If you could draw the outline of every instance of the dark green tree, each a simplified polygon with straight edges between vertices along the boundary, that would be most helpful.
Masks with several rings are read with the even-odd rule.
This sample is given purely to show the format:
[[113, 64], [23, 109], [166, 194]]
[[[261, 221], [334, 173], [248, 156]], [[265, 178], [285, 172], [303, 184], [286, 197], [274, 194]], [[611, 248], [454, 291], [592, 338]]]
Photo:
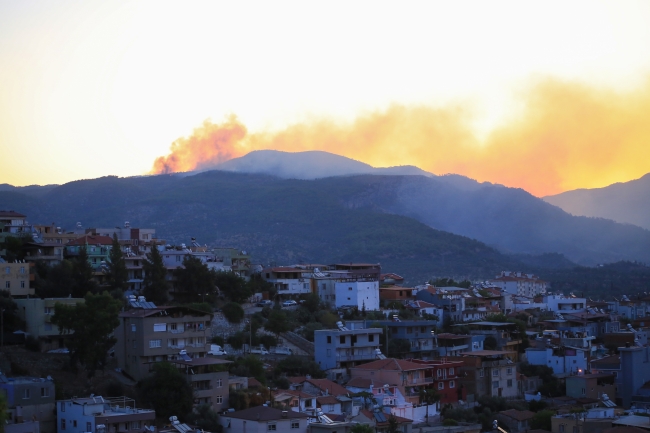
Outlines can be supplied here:
[[280, 334], [291, 330], [291, 326], [288, 320], [285, 312], [280, 310], [273, 310], [270, 314], [267, 322], [264, 327], [266, 330], [275, 334], [279, 337]]
[[71, 296], [77, 298], [83, 298], [88, 293], [95, 293], [97, 290], [97, 284], [94, 279], [94, 271], [88, 257], [86, 247], [80, 247], [78, 256], [72, 260], [73, 268], [73, 272], [72, 276], [73, 280], [73, 285], [71, 289]]
[[388, 418], [388, 427], [386, 431], [388, 433], [400, 433], [399, 424], [396, 417], [395, 416], [391, 414]]
[[218, 289], [219, 293], [233, 302], [240, 303], [244, 303], [254, 292], [250, 289], [256, 285], [247, 284], [245, 280], [233, 272], [214, 272], [214, 283]]
[[555, 415], [555, 411], [549, 410], [541, 410], [535, 414], [531, 420], [530, 425], [530, 429], [540, 429], [550, 431], [552, 430], [552, 423], [551, 418]]
[[0, 308], [3, 312], [3, 331], [6, 333], [10, 333], [20, 329], [24, 329], [24, 321], [17, 315], [18, 308], [12, 297], [10, 292], [6, 290], [0, 290]]
[[351, 433], [375, 433], [375, 430], [368, 424], [363, 424], [357, 423], [359, 424], [354, 424], [349, 431]]
[[238, 376], [251, 377], [255, 377], [260, 383], [265, 384], [266, 382], [266, 376], [263, 362], [258, 356], [252, 355], [246, 355], [245, 357], [239, 358], [236, 362], [231, 365], [230, 372]]
[[122, 305], [120, 301], [116, 300], [107, 291], [100, 294], [86, 293], [85, 302], [72, 306], [59, 303], [55, 304], [55, 312], [50, 321], [59, 327], [61, 335], [70, 335], [67, 346], [70, 351], [71, 365], [75, 368], [78, 361], [86, 368], [88, 376], [92, 377], [97, 369], [102, 369], [106, 366], [108, 350], [115, 345], [117, 340], [113, 335], [114, 330], [119, 324], [118, 315]]
[[399, 358], [403, 358], [410, 354], [411, 348], [409, 340], [405, 339], [397, 339], [393, 338], [389, 340], [388, 347], [388, 351], [387, 355], [390, 357]]
[[198, 257], [190, 256], [186, 256], [183, 261], [183, 266], [178, 268], [173, 272], [176, 279], [175, 284], [178, 292], [183, 292], [190, 302], [204, 302], [214, 296], [216, 288], [215, 283], [215, 273], [210, 270], [206, 264], [201, 261]]
[[74, 272], [74, 263], [70, 260], [65, 259], [57, 264], [49, 266], [42, 262], [37, 262], [36, 266], [35, 289], [35, 294], [42, 298], [50, 297], [54, 298], [61, 297], [67, 297], [71, 295], [71, 288], [75, 285]]
[[213, 410], [209, 404], [202, 404], [192, 411], [188, 417], [188, 421], [202, 430], [211, 432], [212, 433], [219, 433], [223, 432], [223, 426], [219, 422], [219, 414]]
[[234, 302], [230, 302], [222, 307], [222, 312], [226, 319], [231, 323], [241, 323], [244, 317], [245, 312], [244, 311], [240, 304]]
[[150, 252], [146, 254], [146, 260], [143, 261], [143, 270], [144, 274], [143, 283], [143, 294], [147, 300], [158, 305], [163, 305], [167, 302], [170, 285], [167, 279], [167, 270], [164, 264], [162, 255], [155, 244], [151, 248]]
[[128, 273], [125, 260], [116, 234], [114, 232], [112, 245], [104, 272], [106, 276], [106, 282], [107, 282], [111, 292], [115, 298], [121, 298], [124, 291], [128, 289]]
[[194, 396], [191, 386], [184, 375], [173, 365], [168, 362], [160, 362], [153, 365], [153, 374], [139, 382], [137, 386], [138, 394], [143, 404], [154, 409], [157, 417], [167, 419], [172, 416], [177, 416], [182, 419], [189, 415], [192, 410]]

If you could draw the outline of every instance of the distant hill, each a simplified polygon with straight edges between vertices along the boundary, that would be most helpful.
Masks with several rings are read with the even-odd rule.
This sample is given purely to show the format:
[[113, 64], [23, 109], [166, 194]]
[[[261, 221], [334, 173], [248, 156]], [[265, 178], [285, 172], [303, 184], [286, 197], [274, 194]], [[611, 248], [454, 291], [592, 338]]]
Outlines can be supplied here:
[[321, 151], [287, 152], [272, 150], [257, 150], [249, 153], [243, 157], [232, 159], [217, 165], [213, 168], [222, 171], [245, 173], [266, 174], [286, 179], [299, 179], [310, 180], [329, 177], [364, 174], [407, 175], [414, 175], [433, 176], [432, 174], [413, 166], [401, 166], [382, 168], [376, 168], [364, 163], [348, 158], [327, 152]]
[[603, 188], [589, 189], [581, 189], [565, 192], [557, 195], [544, 197], [543, 200], [561, 208], [574, 215], [605, 218], [619, 222], [633, 224], [650, 230], [650, 174], [646, 174], [643, 178], [623, 183], [617, 183]]

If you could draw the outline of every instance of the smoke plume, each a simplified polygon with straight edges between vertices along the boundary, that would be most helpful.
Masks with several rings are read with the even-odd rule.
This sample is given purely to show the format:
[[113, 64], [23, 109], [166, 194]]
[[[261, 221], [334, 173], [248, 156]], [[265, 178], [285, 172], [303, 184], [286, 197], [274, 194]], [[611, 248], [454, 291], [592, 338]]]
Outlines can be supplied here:
[[535, 195], [543, 196], [578, 188], [592, 188], [637, 178], [650, 171], [650, 80], [635, 92], [621, 93], [570, 82], [550, 79], [535, 83], [520, 96], [523, 107], [518, 114], [497, 127], [483, 140], [478, 139], [471, 125], [475, 117], [471, 106], [459, 105], [436, 108], [425, 106], [406, 106], [395, 104], [384, 110], [360, 115], [352, 122], [344, 123], [323, 119], [292, 125], [280, 131], [250, 133], [234, 116], [221, 125], [207, 121], [189, 137], [174, 141], [169, 156], [156, 158], [152, 173], [164, 173], [202, 169], [245, 154], [252, 150], [271, 149], [294, 152], [309, 150], [323, 150], [365, 162], [374, 166], [414, 165], [436, 174], [457, 173], [482, 181], [487, 181], [525, 189]]

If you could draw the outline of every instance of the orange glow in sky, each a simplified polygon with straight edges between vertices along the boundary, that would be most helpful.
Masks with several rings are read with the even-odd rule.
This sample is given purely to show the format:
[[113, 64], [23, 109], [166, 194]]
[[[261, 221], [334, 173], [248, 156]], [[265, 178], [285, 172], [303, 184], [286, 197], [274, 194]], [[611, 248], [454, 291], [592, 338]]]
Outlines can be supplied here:
[[593, 0], [522, 2], [518, 0], [469, 0], [456, 2], [431, 0], [328, 2], [288, 0], [269, 1], [211, 1], [119, 0], [104, 2], [35, 0], [28, 2], [0, 2], [0, 183], [19, 185], [58, 183], [107, 175], [130, 176], [165, 170], [188, 170], [197, 165], [226, 160], [254, 149], [302, 150], [315, 149], [333, 152], [379, 166], [412, 164], [437, 174], [454, 172], [487, 181], [524, 188], [537, 195], [630, 180], [650, 172], [650, 163], [644, 143], [648, 143], [648, 78], [650, 74], [650, 2]]

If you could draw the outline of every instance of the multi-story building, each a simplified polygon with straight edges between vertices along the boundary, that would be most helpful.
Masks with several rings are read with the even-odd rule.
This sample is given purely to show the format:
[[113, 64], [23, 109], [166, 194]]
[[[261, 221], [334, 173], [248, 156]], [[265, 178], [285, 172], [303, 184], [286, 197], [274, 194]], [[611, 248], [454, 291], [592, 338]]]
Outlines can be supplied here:
[[234, 248], [216, 248], [212, 250], [215, 255], [223, 260], [224, 270], [231, 271], [237, 275], [248, 280], [253, 272], [253, 268], [251, 265], [250, 255], [245, 251]]
[[546, 293], [547, 283], [535, 275], [518, 272], [503, 271], [500, 275], [493, 279], [488, 281], [493, 286], [498, 287], [511, 294], [530, 297], [534, 297], [538, 295], [543, 295]]
[[484, 336], [486, 340], [490, 337], [495, 345], [496, 349], [513, 352], [511, 358], [517, 362], [518, 356], [522, 341], [523, 336], [519, 335], [519, 331], [515, 323], [505, 322], [480, 321], [466, 324], [470, 329], [470, 334]]
[[646, 385], [650, 380], [650, 346], [640, 347], [627, 344], [626, 347], [619, 347], [620, 367], [620, 378], [617, 395], [620, 399], [621, 406], [628, 409], [632, 404], [637, 403], [642, 406], [645, 405], [650, 398]]
[[616, 389], [615, 378], [613, 374], [607, 374], [601, 373], [595, 374], [585, 374], [571, 375], [565, 378], [566, 388], [566, 396], [576, 398], [587, 398], [591, 399], [602, 400], [604, 394], [611, 399], [616, 398]]
[[122, 227], [106, 228], [95, 228], [86, 230], [87, 234], [103, 236], [111, 238], [116, 235], [122, 249], [126, 252], [131, 253], [137, 256], [142, 256], [151, 251], [152, 246], [164, 244], [164, 239], [156, 239], [155, 229], [132, 228], [127, 220]]
[[[33, 234], [33, 228], [26, 222], [26, 215], [21, 214], [12, 210], [8, 211], [4, 210], [0, 210], [0, 245], [3, 244], [6, 237], [27, 237], [32, 238]], [[0, 249], [0, 256], [4, 256], [7, 252]]]
[[465, 295], [469, 290], [456, 287], [435, 287], [427, 285], [416, 293], [416, 299], [424, 301], [442, 308], [444, 312], [445, 320], [449, 320], [452, 322], [461, 322], [463, 318], [462, 312], [465, 310]]
[[32, 288], [30, 283], [34, 280], [34, 263], [19, 262], [9, 263], [0, 258], [0, 290], [8, 290], [13, 298], [20, 298], [34, 295], [34, 289]]
[[[9, 416], [7, 421], [11, 424], [21, 425], [33, 421], [37, 421], [41, 433], [54, 433], [56, 429], [55, 404], [55, 387], [54, 383], [51, 379], [47, 379], [30, 377], [18, 377], [8, 378], [0, 373], [0, 388], [4, 393], [7, 399], [7, 407]], [[22, 431], [20, 428], [10, 430]]]
[[586, 311], [587, 306], [587, 302], [586, 298], [569, 297], [562, 295], [548, 295], [543, 297], [543, 303], [547, 304], [547, 309], [552, 312], [564, 314], [565, 313], [576, 313]]
[[58, 400], [56, 404], [57, 426], [56, 433], [76, 433], [80, 432], [99, 433], [140, 433], [144, 431], [155, 431], [155, 411], [151, 409], [141, 409], [136, 407], [134, 400], [126, 397], [110, 398], [104, 398], [100, 396], [94, 396], [83, 398], [75, 398], [67, 400]]
[[103, 266], [109, 259], [110, 250], [113, 242], [111, 238], [107, 236], [95, 235], [90, 235], [88, 234], [69, 242], [66, 246], [65, 255], [69, 257], [74, 257], [79, 255], [82, 248], [85, 248], [89, 263], [90, 263], [94, 271], [97, 273], [101, 272]]
[[526, 357], [528, 362], [533, 365], [546, 366], [553, 369], [554, 374], [561, 375], [567, 375], [583, 373], [588, 369], [588, 351], [581, 348], [561, 346], [555, 346], [553, 347], [526, 348]]
[[314, 332], [315, 360], [323, 370], [338, 369], [344, 369], [356, 365], [362, 362], [370, 361], [376, 359], [380, 350], [380, 337], [383, 332], [382, 329], [374, 328], [348, 329], [341, 324], [339, 329], [318, 330]]
[[55, 305], [58, 303], [71, 306], [86, 302], [83, 298], [28, 298], [26, 299], [16, 299], [17, 308], [17, 315], [26, 323], [26, 332], [31, 335], [40, 339], [42, 350], [60, 349], [65, 347], [65, 339], [69, 336], [60, 334], [58, 326], [51, 322], [51, 318], [55, 311]]
[[352, 307], [369, 311], [379, 309], [379, 281], [381, 273], [381, 268], [379, 264], [349, 263], [351, 264], [335, 264], [324, 267], [313, 266], [312, 283], [321, 300], [332, 307]]
[[462, 353], [479, 350], [483, 350], [484, 336], [478, 335], [455, 334], [449, 333], [442, 333], [435, 336], [438, 354], [441, 357], [458, 356]]
[[215, 366], [231, 362], [206, 356], [211, 335], [211, 323], [212, 315], [195, 309], [179, 306], [157, 307], [136, 308], [120, 313], [120, 323], [115, 332], [116, 341], [115, 352], [118, 365], [123, 371], [134, 379], [139, 380], [149, 375], [154, 362], [169, 361], [185, 374], [193, 387], [199, 394], [198, 403], [211, 403], [216, 411], [227, 406], [228, 392], [228, 371], [216, 372]]
[[307, 272], [303, 269], [292, 267], [272, 267], [263, 269], [262, 274], [263, 279], [273, 284], [276, 289], [279, 296], [283, 298], [288, 298], [300, 295], [311, 293], [310, 272]]
[[387, 327], [388, 339], [399, 339], [409, 341], [410, 353], [413, 357], [424, 359], [429, 359], [437, 356], [437, 341], [435, 332], [437, 328], [438, 322], [431, 320], [408, 320], [404, 321], [392, 320], [382, 320], [376, 321], [367, 320], [365, 321], [349, 321], [345, 324], [351, 329], [364, 328], [375, 326]]
[[483, 350], [481, 351], [468, 352], [459, 357], [448, 358], [451, 360], [463, 361], [464, 365], [461, 368], [460, 380], [467, 394], [469, 400], [474, 401], [482, 396], [517, 397], [519, 391], [518, 377], [516, 365], [510, 358], [514, 352], [506, 351]]

